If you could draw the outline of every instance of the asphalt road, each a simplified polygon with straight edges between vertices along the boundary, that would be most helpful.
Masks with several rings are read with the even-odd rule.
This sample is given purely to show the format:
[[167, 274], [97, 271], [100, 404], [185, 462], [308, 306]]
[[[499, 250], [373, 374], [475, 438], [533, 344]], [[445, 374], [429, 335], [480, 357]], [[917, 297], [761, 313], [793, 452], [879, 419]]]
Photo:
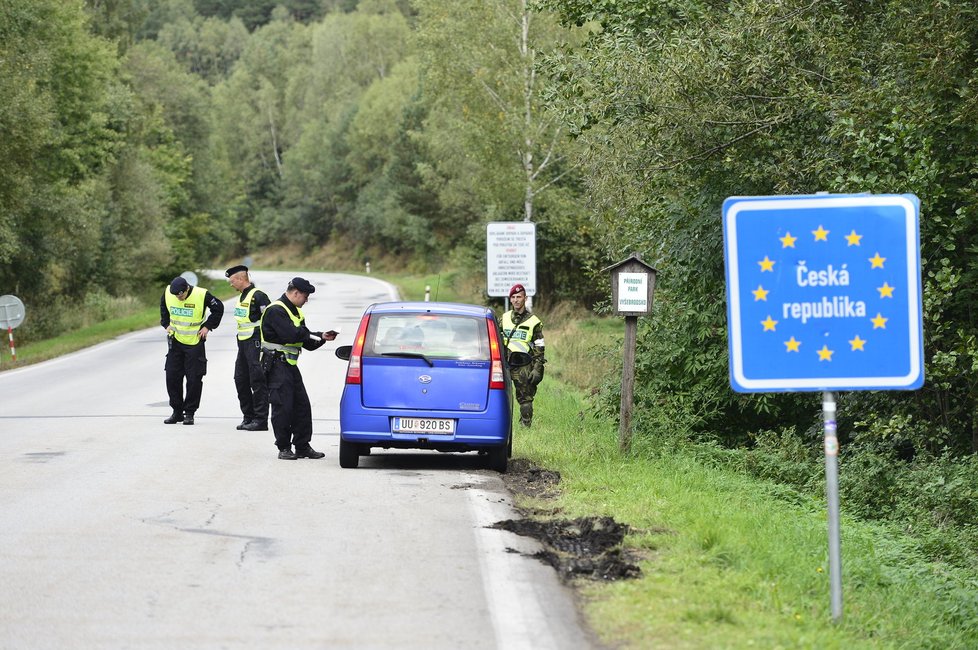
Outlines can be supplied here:
[[[356, 471], [338, 468], [338, 402], [346, 364], [332, 356], [335, 346], [350, 343], [365, 305], [395, 298], [392, 287], [367, 277], [319, 273], [305, 276], [318, 287], [304, 310], [311, 329], [340, 329], [338, 340], [302, 357], [300, 364], [313, 404], [315, 448], [328, 454], [324, 460], [278, 461], [271, 432], [236, 432], [240, 418], [232, 377], [236, 344], [231, 313], [207, 341], [208, 371], [195, 426], [162, 424], [169, 412], [162, 373], [166, 343], [162, 327], [134, 333], [65, 357], [0, 374], [0, 648], [534, 648], [593, 648], [580, 624], [571, 593], [560, 585], [552, 569], [514, 550], [533, 553], [535, 542], [486, 526], [516, 516], [500, 479], [470, 454], [374, 453]], [[253, 278], [275, 300], [292, 274], [257, 271]]]

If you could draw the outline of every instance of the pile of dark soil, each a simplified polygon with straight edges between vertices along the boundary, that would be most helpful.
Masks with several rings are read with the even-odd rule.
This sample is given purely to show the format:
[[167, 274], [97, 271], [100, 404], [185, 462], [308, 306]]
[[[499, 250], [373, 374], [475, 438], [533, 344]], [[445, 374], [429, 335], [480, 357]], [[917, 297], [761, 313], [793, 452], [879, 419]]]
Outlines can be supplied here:
[[517, 458], [512, 458], [509, 463], [507, 471], [502, 477], [506, 485], [512, 493], [542, 499], [552, 499], [559, 495], [559, 485], [561, 478], [559, 472], [544, 469], [525, 459]]
[[641, 572], [639, 567], [632, 562], [621, 545], [629, 526], [615, 522], [611, 517], [584, 517], [571, 520], [507, 520], [495, 523], [492, 527], [536, 539], [545, 547], [532, 556], [553, 566], [564, 581], [577, 577], [584, 577], [597, 580], [616, 580], [638, 577]]
[[[536, 539], [544, 548], [532, 556], [553, 566], [564, 581], [580, 577], [598, 580], [615, 580], [639, 577], [641, 571], [622, 546], [623, 540], [629, 529], [627, 525], [616, 522], [610, 517], [584, 517], [575, 519], [522, 519], [497, 522], [493, 527]], [[511, 459], [508, 471], [504, 476], [507, 487], [515, 494], [545, 499], [556, 497], [559, 491], [560, 473], [543, 469], [523, 459]]]

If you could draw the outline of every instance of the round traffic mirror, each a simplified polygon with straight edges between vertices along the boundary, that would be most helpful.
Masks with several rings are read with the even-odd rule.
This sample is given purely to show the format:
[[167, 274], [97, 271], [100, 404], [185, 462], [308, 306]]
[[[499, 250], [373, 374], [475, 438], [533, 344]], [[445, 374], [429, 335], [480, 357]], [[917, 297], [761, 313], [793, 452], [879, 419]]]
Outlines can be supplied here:
[[15, 296], [11, 295], [4, 295], [0, 297], [0, 328], [8, 329], [18, 327], [24, 320], [26, 311], [23, 302]]

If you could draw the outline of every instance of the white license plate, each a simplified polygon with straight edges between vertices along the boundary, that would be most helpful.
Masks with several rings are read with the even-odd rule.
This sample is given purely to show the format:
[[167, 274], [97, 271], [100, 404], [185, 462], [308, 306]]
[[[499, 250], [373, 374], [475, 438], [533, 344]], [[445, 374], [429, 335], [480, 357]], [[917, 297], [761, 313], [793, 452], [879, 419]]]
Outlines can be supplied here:
[[424, 433], [438, 435], [454, 434], [455, 430], [455, 420], [444, 418], [423, 418], [401, 417], [394, 417], [392, 420], [392, 431], [396, 433]]

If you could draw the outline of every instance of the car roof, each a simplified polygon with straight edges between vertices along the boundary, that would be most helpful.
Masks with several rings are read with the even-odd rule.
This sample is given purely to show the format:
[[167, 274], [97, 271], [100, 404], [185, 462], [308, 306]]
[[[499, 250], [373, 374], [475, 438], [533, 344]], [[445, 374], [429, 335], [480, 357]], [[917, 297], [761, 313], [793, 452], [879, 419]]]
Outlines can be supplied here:
[[459, 303], [443, 302], [400, 301], [396, 302], [375, 303], [369, 306], [366, 311], [373, 314], [412, 313], [432, 313], [450, 315], [484, 317], [493, 315], [492, 310], [485, 306]]

